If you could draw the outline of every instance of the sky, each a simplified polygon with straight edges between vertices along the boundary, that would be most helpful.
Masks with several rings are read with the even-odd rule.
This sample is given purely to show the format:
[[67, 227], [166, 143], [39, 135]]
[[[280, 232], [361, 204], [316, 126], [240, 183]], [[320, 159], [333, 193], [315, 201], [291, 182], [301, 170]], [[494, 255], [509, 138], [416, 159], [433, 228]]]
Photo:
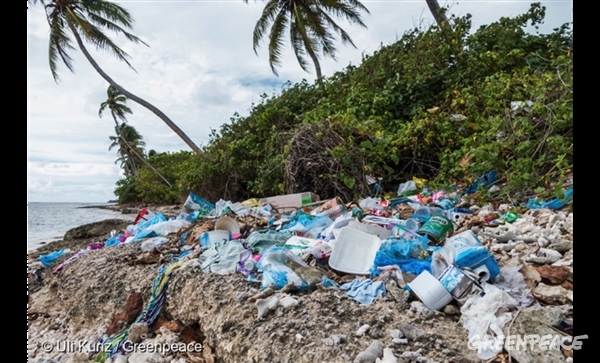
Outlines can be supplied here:
[[[262, 94], [278, 94], [286, 82], [314, 81], [316, 74], [305, 72], [300, 68], [288, 41], [285, 46], [279, 76], [274, 75], [269, 66], [266, 39], [254, 53], [252, 35], [265, 3], [261, 1], [225, 0], [130, 0], [116, 2], [130, 12], [135, 21], [132, 33], [141, 38], [149, 46], [137, 45], [111, 33], [107, 33], [129, 56], [134, 70], [112, 56], [87, 45], [88, 49], [101, 68], [126, 89], [156, 106], [167, 115], [198, 145], [205, 145], [212, 130], [229, 121], [235, 112], [246, 117], [253, 103], [258, 103]], [[67, 202], [102, 203], [115, 199], [114, 190], [116, 181], [122, 177], [122, 171], [116, 163], [116, 148], [109, 152], [110, 136], [115, 135], [114, 122], [108, 113], [101, 119], [98, 115], [100, 104], [106, 100], [107, 83], [92, 67], [79, 50], [70, 51], [76, 72], [72, 73], [61, 63], [58, 68], [60, 80], [55, 82], [50, 71], [48, 59], [49, 30], [43, 6], [28, 4], [27, 18], [28, 148], [28, 202]], [[427, 25], [435, 23], [424, 0], [395, 0], [379, 1], [361, 1], [371, 14], [362, 14], [367, 30], [341, 20], [337, 23], [351, 35], [357, 49], [337, 43], [337, 60], [321, 59], [322, 74], [326, 77], [351, 65], [359, 65], [363, 55], [371, 55], [382, 46], [395, 42], [405, 32], [420, 24]], [[143, 136], [147, 150], [153, 149], [159, 152], [173, 152], [190, 149], [163, 121], [142, 106], [129, 100], [128, 105], [134, 113], [127, 120]], [[440, 6], [450, 6], [449, 13], [459, 16], [472, 15], [473, 31], [502, 17], [522, 14], [529, 9], [530, 1], [489, 1], [440, 1]], [[540, 32], [547, 32], [573, 19], [572, 1], [539, 1], [547, 8], [545, 24], [540, 27]]]

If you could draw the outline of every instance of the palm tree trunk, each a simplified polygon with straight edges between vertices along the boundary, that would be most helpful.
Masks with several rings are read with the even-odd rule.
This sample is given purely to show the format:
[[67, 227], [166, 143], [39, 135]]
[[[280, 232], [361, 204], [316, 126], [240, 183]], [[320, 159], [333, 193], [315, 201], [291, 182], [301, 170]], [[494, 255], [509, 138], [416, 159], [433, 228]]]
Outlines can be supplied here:
[[115, 122], [118, 136], [132, 152], [135, 156], [136, 156], [147, 166], [152, 170], [170, 187], [172, 186], [170, 182], [159, 172], [144, 158], [135, 150], [121, 134], [120, 132], [118, 123], [116, 119], [113, 114], [113, 118]]
[[448, 18], [446, 16], [442, 11], [441, 13], [441, 9], [437, 0], [426, 0], [426, 2], [437, 24], [440, 28], [444, 28], [448, 26], [449, 26]]
[[161, 111], [150, 103], [131, 93], [118, 84], [103, 71], [89, 53], [85, 47], [80, 36], [74, 26], [69, 23], [69, 26], [75, 37], [79, 47], [87, 59], [93, 67], [107, 82], [124, 95], [156, 114], [160, 118], [199, 156], [203, 156], [203, 153], [197, 145], [172, 121]]
[[[317, 79], [321, 79], [322, 77], [321, 69], [320, 64], [318, 60], [318, 58], [311, 47], [306, 32], [301, 23], [300, 23], [300, 27], [302, 36], [305, 46], [305, 47], [315, 66], [316, 73], [317, 77]], [[296, 3], [294, 3], [294, 9], [296, 16], [297, 21], [301, 22], [299, 14], [297, 8]]]

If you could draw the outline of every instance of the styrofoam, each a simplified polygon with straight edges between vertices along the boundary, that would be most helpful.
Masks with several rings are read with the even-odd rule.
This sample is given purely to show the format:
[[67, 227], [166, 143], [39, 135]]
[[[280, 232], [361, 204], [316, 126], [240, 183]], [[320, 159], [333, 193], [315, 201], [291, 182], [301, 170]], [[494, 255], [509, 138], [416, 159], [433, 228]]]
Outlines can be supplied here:
[[424, 271], [411, 282], [407, 284], [410, 288], [429, 309], [434, 310], [441, 310], [454, 299], [452, 296], [446, 289], [443, 284], [427, 271]]
[[338, 238], [336, 238], [335, 246], [329, 260], [330, 267], [336, 270], [344, 273], [360, 275], [369, 275], [372, 266], [377, 252], [382, 242], [379, 237], [348, 227], [344, 227], [340, 231]]

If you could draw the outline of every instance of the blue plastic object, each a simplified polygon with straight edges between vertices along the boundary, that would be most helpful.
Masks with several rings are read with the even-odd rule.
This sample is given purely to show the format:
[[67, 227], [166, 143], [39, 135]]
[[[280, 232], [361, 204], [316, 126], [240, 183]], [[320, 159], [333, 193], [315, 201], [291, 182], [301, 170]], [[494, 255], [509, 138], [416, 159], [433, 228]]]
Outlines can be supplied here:
[[493, 183], [497, 180], [497, 171], [494, 169], [479, 178], [471, 185], [465, 190], [467, 194], [471, 194]]

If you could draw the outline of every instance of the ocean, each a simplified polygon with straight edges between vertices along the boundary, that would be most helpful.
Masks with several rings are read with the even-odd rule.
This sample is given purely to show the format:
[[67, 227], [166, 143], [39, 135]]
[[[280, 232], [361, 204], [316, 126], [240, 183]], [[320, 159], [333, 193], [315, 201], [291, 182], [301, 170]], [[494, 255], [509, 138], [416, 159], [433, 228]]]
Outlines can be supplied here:
[[70, 229], [85, 224], [115, 218], [134, 221], [136, 214], [123, 214], [109, 210], [92, 208], [82, 208], [80, 207], [93, 205], [104, 206], [111, 204], [77, 203], [33, 203], [28, 203], [27, 234], [27, 252], [31, 251], [40, 246], [40, 242], [49, 242], [62, 239], [65, 233]]

